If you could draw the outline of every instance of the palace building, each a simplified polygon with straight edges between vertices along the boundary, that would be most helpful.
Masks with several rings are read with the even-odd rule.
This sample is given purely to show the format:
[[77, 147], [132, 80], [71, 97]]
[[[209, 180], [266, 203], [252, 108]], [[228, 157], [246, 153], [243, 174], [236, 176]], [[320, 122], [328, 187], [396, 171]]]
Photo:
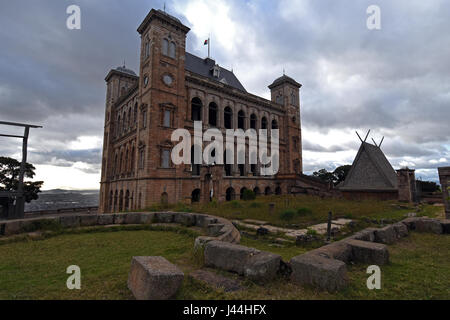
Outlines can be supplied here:
[[[307, 189], [322, 188], [322, 184], [302, 174], [302, 152], [299, 83], [284, 74], [270, 84], [271, 101], [247, 92], [234, 73], [221, 67], [212, 58], [200, 58], [185, 51], [187, 33], [191, 30], [178, 19], [160, 10], [152, 9], [137, 30], [141, 36], [140, 63], [139, 75], [123, 66], [111, 70], [105, 78], [107, 87], [100, 197], [100, 212], [113, 212], [145, 208], [156, 203], [167, 203], [209, 201], [225, 201], [239, 198], [247, 188], [260, 195], [302, 192]], [[224, 132], [228, 129], [279, 129], [279, 172], [272, 176], [260, 176], [260, 164], [240, 164], [206, 165], [192, 164], [174, 165], [171, 161], [171, 150], [177, 142], [171, 142], [171, 134], [175, 129], [184, 128], [193, 133], [194, 121], [202, 121], [203, 129], [216, 128]]]

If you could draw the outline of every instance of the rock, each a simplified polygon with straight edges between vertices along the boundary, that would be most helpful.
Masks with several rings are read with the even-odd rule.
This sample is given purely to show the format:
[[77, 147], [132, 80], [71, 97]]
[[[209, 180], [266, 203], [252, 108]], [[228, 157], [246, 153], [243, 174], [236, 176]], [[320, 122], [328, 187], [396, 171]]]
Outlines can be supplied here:
[[155, 218], [155, 217], [154, 213], [148, 212], [144, 213], [140, 213], [140, 223], [143, 224], [152, 224], [154, 222]]
[[405, 224], [407, 226], [408, 230], [415, 230], [416, 228], [416, 222], [420, 220], [422, 218], [416, 217], [409, 217], [411, 218], [407, 218], [401, 221], [401, 223]]
[[290, 264], [291, 263], [285, 262], [282, 260], [280, 260], [280, 265], [278, 270], [278, 274], [282, 275], [280, 276], [290, 277], [290, 276], [292, 272], [292, 268]]
[[188, 275], [199, 281], [203, 282], [216, 289], [222, 289], [226, 292], [232, 292], [242, 290], [242, 287], [240, 281], [228, 278], [212, 272], [205, 270], [196, 270]]
[[177, 223], [178, 223], [184, 226], [190, 227], [195, 225], [196, 223], [195, 219], [195, 215], [187, 213], [176, 213], [174, 216], [174, 222]]
[[246, 265], [254, 255], [261, 253], [256, 249], [243, 246], [220, 241], [210, 241], [205, 244], [204, 251], [205, 265], [207, 266], [214, 267], [225, 270], [235, 272], [242, 275], [244, 274]]
[[7, 236], [16, 234], [21, 233], [22, 229], [21, 222], [20, 220], [16, 220], [14, 221], [9, 221], [4, 224], [3, 231], [3, 235]]
[[67, 228], [72, 228], [79, 227], [80, 225], [80, 216], [76, 215], [64, 215], [60, 217], [60, 223], [62, 227]]
[[416, 222], [416, 231], [421, 232], [428, 232], [437, 234], [441, 234], [443, 232], [441, 223], [440, 221], [436, 219], [423, 218], [417, 221]]
[[408, 212], [410, 213], [406, 213], [405, 216], [408, 217], [416, 217], [417, 214], [414, 212]]
[[387, 246], [383, 244], [364, 241], [352, 239], [344, 240], [350, 247], [352, 252], [351, 256], [353, 261], [368, 264], [372, 264], [381, 265], [385, 264], [389, 262], [389, 253], [387, 249]]
[[163, 300], [168, 299], [174, 296], [180, 287], [184, 278], [184, 274], [179, 268], [168, 261], [164, 257], [157, 256], [141, 257], [133, 257], [128, 280], [128, 288], [130, 289], [137, 300]]
[[352, 238], [358, 240], [373, 242], [375, 241], [375, 230], [378, 230], [375, 228], [366, 228], [356, 233], [349, 238]]
[[408, 236], [408, 229], [406, 225], [403, 223], [400, 222], [393, 224], [393, 226], [397, 236], [397, 238], [400, 238]]
[[322, 290], [326, 290], [330, 292], [342, 289], [347, 285], [346, 266], [344, 262], [334, 259], [327, 258], [317, 255], [307, 253], [295, 257], [291, 259], [290, 264], [292, 268], [291, 280], [295, 283], [302, 285], [310, 285], [315, 286]]
[[310, 254], [314, 254], [319, 255], [326, 258], [339, 260], [347, 263], [352, 260], [352, 251], [350, 246], [344, 241], [338, 241], [321, 247], [308, 252]]
[[443, 219], [445, 220], [441, 220], [442, 230], [444, 234], [450, 234], [450, 219]]
[[204, 249], [205, 244], [211, 241], [216, 240], [216, 238], [212, 237], [202, 236], [200, 236], [196, 238], [194, 244], [194, 248], [195, 250]]
[[83, 226], [92, 226], [97, 225], [98, 221], [98, 215], [94, 214], [89, 214], [91, 215], [80, 215], [80, 225]]
[[314, 242], [314, 237], [312, 235], [306, 234], [301, 234], [296, 236], [296, 241], [295, 239], [296, 244], [300, 244], [299, 245], [312, 242], [313, 240]]
[[216, 237], [222, 234], [223, 234], [222, 229], [225, 225], [220, 223], [216, 223], [214, 224], [210, 224], [207, 226], [208, 230], [208, 235], [211, 236]]
[[251, 257], [247, 264], [245, 266], [244, 275], [250, 279], [257, 281], [267, 281], [275, 278], [280, 267], [281, 256], [268, 252], [261, 252]]
[[101, 225], [110, 225], [114, 224], [114, 214], [99, 214], [98, 217], [98, 224]]
[[269, 230], [268, 229], [263, 227], [259, 227], [256, 231], [257, 235], [262, 236], [269, 234]]
[[125, 222], [127, 214], [121, 213], [116, 213], [118, 214], [114, 214], [114, 224], [125, 224]]
[[388, 226], [378, 229], [375, 230], [375, 242], [387, 244], [391, 244], [395, 242], [397, 238], [397, 235], [393, 226], [392, 225], [388, 225]]

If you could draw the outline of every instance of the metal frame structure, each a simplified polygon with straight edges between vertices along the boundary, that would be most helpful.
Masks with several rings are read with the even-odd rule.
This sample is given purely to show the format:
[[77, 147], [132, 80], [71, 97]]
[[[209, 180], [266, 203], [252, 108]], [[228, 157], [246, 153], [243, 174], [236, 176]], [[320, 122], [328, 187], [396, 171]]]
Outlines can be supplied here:
[[9, 207], [7, 214], [7, 219], [15, 219], [24, 217], [24, 207], [25, 203], [24, 190], [24, 181], [25, 169], [27, 158], [27, 150], [28, 140], [30, 128], [42, 128], [42, 126], [33, 125], [29, 124], [25, 124], [12, 122], [0, 121], [0, 125], [15, 126], [24, 128], [24, 132], [23, 136], [4, 134], [0, 134], [0, 137], [17, 138], [22, 139], [22, 159], [20, 167], [19, 182], [17, 191], [5, 192], [0, 192], [0, 196], [4, 197], [9, 199], [9, 204], [13, 203], [12, 204], [12, 208]]

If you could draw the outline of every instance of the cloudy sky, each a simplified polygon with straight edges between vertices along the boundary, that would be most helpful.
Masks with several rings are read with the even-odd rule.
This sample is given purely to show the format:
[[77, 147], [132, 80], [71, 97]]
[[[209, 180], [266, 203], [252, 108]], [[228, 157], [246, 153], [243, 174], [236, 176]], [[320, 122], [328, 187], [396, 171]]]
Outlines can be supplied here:
[[[445, 0], [339, 0], [281, 0], [277, 1], [207, 0], [178, 1], [166, 0], [166, 10], [192, 29], [188, 35], [187, 50], [202, 57], [208, 53], [202, 42], [211, 34], [212, 57], [223, 67], [232, 69], [249, 92], [269, 98], [268, 85], [284, 72], [304, 85], [301, 90], [301, 112], [303, 133], [304, 169], [306, 173], [322, 168], [333, 169], [339, 165], [351, 163], [359, 146], [356, 130], [362, 135], [371, 129], [370, 137], [378, 141], [385, 136], [382, 148], [395, 169], [408, 166], [416, 169], [416, 177], [437, 181], [437, 166], [450, 166], [450, 2]], [[32, 123], [45, 126], [31, 131], [29, 159], [37, 168], [37, 179], [45, 180], [44, 189], [61, 188], [82, 189], [99, 187], [105, 96], [105, 77], [109, 70], [123, 64], [134, 70], [138, 70], [139, 37], [136, 29], [151, 8], [163, 9], [164, 1], [137, 0], [133, 1], [106, 0], [64, 1], [43, 0], [35, 1], [16, 0], [0, 2], [0, 120]], [[66, 25], [66, 9], [71, 3], [81, 7], [81, 30], [67, 30]], [[366, 25], [368, 5], [377, 4], [381, 10], [381, 30], [369, 30]], [[20, 142], [0, 137], [0, 155], [20, 157]], [[20, 133], [16, 129], [1, 126], [1, 133]]]

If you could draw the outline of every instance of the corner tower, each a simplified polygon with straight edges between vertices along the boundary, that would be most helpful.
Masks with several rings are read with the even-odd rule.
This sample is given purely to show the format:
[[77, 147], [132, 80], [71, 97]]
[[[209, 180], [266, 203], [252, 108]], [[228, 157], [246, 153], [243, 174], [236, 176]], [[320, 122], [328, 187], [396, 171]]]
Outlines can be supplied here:
[[271, 91], [271, 101], [283, 106], [286, 112], [282, 125], [279, 129], [284, 131], [279, 136], [284, 136], [287, 148], [287, 154], [284, 158], [285, 164], [288, 171], [283, 173], [295, 173], [300, 174], [303, 172], [302, 153], [301, 127], [300, 108], [300, 89], [302, 85], [290, 77], [284, 75], [275, 80], [272, 84], [268, 86]]

